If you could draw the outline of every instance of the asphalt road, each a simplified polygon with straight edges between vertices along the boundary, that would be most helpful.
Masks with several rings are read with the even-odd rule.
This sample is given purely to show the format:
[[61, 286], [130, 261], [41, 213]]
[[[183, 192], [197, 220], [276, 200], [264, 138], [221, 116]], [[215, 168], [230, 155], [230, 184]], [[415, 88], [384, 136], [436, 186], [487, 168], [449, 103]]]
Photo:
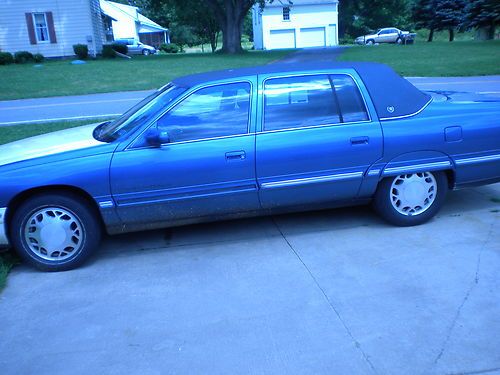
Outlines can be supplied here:
[[40, 273], [21, 265], [14, 269], [0, 298], [0, 368], [3, 375], [34, 374], [271, 374], [379, 374], [410, 375], [457, 374], [500, 374], [500, 184], [450, 193], [446, 205], [436, 219], [422, 226], [406, 228], [388, 226], [365, 207], [216, 223], [125, 235], [107, 239], [92, 261], [83, 268], [64, 273]]

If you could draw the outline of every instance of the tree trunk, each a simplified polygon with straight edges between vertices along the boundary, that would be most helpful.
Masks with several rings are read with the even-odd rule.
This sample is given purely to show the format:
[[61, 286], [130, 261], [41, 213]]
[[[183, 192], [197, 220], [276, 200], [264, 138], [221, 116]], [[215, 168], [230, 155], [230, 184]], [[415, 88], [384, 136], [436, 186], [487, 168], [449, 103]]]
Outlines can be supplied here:
[[430, 30], [429, 36], [427, 42], [432, 42], [433, 40], [434, 34], [434, 30], [433, 28], [431, 29]]
[[209, 38], [210, 38], [210, 42], [212, 53], [216, 51], [217, 45], [217, 33], [210, 33]]
[[242, 28], [242, 19], [228, 18], [225, 23], [225, 27], [222, 28], [223, 38], [223, 44], [222, 48], [223, 52], [231, 54], [240, 53], [243, 51], [241, 44]]
[[454, 41], [455, 33], [454, 35], [454, 30], [455, 29], [451, 28], [449, 30], [449, 41], [452, 42]]
[[492, 22], [488, 30], [488, 39], [491, 40], [495, 38], [495, 34], [496, 28], [495, 21], [492, 21]]

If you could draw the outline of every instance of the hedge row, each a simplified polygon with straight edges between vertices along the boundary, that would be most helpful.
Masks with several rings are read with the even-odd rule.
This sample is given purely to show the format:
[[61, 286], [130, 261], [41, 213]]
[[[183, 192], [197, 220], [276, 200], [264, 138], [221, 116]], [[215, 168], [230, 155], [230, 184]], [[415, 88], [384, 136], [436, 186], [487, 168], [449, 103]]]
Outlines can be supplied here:
[[44, 59], [44, 55], [37, 53], [38, 54], [33, 54], [27, 51], [18, 51], [13, 55], [8, 52], [0, 52], [0, 65], [6, 65], [14, 63], [18, 64], [31, 63], [33, 62], [38, 63], [42, 62]]

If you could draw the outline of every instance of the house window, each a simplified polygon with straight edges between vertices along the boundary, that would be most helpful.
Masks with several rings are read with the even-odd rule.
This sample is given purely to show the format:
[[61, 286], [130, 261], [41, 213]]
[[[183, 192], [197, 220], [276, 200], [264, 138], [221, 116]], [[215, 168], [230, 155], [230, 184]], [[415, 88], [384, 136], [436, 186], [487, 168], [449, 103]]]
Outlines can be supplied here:
[[33, 13], [33, 20], [35, 28], [35, 33], [37, 42], [50, 42], [48, 26], [47, 18], [46, 17], [46, 13]]
[[282, 9], [283, 15], [283, 21], [289, 21], [290, 19], [290, 7], [283, 7], [283, 11]]

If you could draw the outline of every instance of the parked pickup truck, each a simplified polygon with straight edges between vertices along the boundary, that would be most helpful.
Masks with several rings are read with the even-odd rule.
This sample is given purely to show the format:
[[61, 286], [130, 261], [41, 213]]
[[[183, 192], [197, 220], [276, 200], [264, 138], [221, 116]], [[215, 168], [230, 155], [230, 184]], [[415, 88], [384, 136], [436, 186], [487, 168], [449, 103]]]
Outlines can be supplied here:
[[363, 44], [371, 45], [381, 43], [409, 44], [413, 43], [416, 35], [415, 33], [411, 33], [408, 31], [402, 31], [396, 28], [381, 28], [383, 29], [378, 29], [375, 33], [362, 36], [355, 39], [355, 44], [365, 45]]
[[449, 189], [500, 182], [500, 101], [493, 99], [423, 93], [384, 64], [350, 63], [279, 64], [206, 73], [177, 78], [142, 101], [116, 120], [42, 135], [0, 146], [0, 246], [11, 244], [25, 261], [43, 270], [56, 271], [77, 267], [97, 248], [102, 231], [112, 234], [217, 220], [367, 203], [372, 202], [377, 212], [390, 223], [402, 226], [418, 225], [430, 220], [443, 204]]

